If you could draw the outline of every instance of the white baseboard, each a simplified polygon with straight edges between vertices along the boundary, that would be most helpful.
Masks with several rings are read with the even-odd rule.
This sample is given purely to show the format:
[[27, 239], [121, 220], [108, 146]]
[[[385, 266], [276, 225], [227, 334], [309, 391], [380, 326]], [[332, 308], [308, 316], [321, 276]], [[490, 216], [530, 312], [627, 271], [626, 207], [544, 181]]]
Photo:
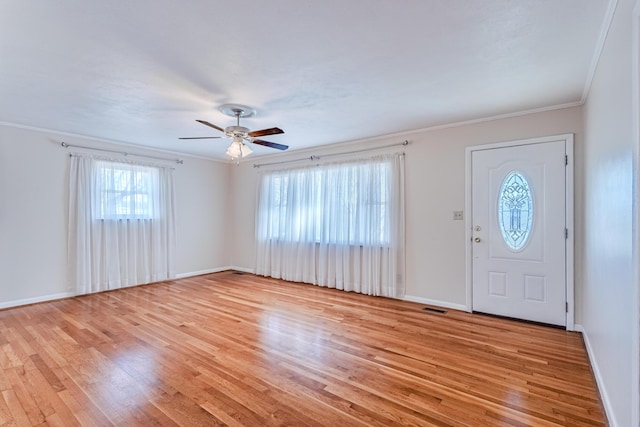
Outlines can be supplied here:
[[604, 387], [604, 382], [591, 345], [588, 334], [582, 325], [578, 324], [575, 324], [575, 331], [582, 333], [590, 363], [595, 377], [598, 389], [610, 427], [616, 427], [619, 425], [616, 421], [611, 403], [605, 388]]
[[176, 274], [176, 279], [179, 279], [191, 277], [208, 274], [231, 270], [235, 269], [234, 267], [228, 266], [223, 266], [225, 267], [220, 267], [209, 269], [203, 270], [184, 273]]
[[[66, 292], [49, 295], [39, 296], [37, 297], [4, 302], [0, 302], [0, 309], [10, 308], [32, 304], [57, 300], [77, 296], [77, 294], [73, 292]], [[177, 274], [176, 279], [186, 278], [196, 276], [231, 270], [237, 270], [252, 273], [252, 270], [242, 268], [233, 266], [224, 266], [205, 270], [183, 273]]]
[[405, 295], [402, 299], [406, 301], [416, 302], [419, 303], [440, 307], [452, 309], [464, 311], [467, 311], [467, 307], [464, 305], [452, 303], [436, 300], [419, 297], [407, 295]]
[[253, 274], [253, 269], [236, 266], [223, 266], [225, 267], [220, 267], [192, 272], [182, 273], [176, 275], [176, 279], [179, 279], [191, 277], [219, 272], [232, 270], [244, 272]]
[[230, 266], [229, 269], [246, 273], [254, 274], [254, 269], [236, 266]]
[[30, 298], [18, 300], [4, 302], [0, 302], [0, 309], [10, 308], [20, 306], [50, 301], [67, 298], [75, 296], [75, 293], [71, 292], [65, 292], [61, 293]]

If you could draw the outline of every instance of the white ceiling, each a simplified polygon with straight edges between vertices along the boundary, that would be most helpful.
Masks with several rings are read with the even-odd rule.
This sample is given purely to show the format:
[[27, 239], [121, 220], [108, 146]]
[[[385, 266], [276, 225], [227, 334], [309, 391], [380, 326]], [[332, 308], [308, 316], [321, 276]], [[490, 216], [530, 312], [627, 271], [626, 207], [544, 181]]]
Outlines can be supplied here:
[[[235, 121], [217, 110], [222, 103], [241, 103], [256, 108], [258, 115], [240, 123], [254, 130], [277, 126], [285, 130], [285, 134], [263, 138], [289, 146], [293, 150], [523, 111], [581, 102], [598, 52], [610, 0], [280, 0], [264, 1], [160, 0], [108, 1], [67, 0], [45, 1], [1, 0], [0, 5], [0, 121], [222, 159], [228, 143], [223, 140], [177, 141], [179, 136], [220, 136], [219, 132], [194, 121], [201, 118], [225, 128]], [[275, 150], [253, 146], [256, 155], [272, 154]]]

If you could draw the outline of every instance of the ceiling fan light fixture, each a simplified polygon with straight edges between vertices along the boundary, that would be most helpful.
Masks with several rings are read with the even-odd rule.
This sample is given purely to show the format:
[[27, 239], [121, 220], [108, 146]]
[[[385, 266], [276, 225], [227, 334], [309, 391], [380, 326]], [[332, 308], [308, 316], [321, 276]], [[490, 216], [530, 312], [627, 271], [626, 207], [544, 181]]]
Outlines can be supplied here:
[[252, 153], [252, 151], [247, 145], [242, 142], [242, 139], [238, 138], [234, 138], [227, 150], [226, 153], [228, 155], [233, 159], [238, 159], [246, 157]]
[[249, 146], [243, 143], [241, 143], [241, 148], [240, 146], [242, 158], [243, 157], [246, 157], [252, 153], [253, 152], [249, 147]]
[[241, 143], [235, 140], [234, 140], [227, 149], [226, 154], [229, 155], [232, 159], [239, 158], [242, 156], [241, 147]]

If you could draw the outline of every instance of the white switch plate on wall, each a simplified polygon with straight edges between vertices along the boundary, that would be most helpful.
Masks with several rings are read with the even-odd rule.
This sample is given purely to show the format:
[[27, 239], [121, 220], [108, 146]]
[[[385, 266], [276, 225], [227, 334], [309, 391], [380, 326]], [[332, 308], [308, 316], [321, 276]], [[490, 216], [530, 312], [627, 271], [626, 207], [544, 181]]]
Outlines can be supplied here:
[[453, 220], [463, 220], [463, 211], [453, 211]]

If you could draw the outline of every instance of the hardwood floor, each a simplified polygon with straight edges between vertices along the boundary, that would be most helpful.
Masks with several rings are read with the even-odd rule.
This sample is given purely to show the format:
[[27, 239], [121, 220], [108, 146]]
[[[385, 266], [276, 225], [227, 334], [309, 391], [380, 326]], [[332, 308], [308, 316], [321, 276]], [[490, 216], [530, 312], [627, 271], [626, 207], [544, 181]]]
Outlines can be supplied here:
[[253, 276], [224, 272], [0, 311], [0, 425], [102, 426], [167, 425], [202, 426], [388, 426], [392, 425], [451, 426], [590, 426], [607, 425], [580, 334], [551, 328], [450, 310], [443, 314], [425, 312], [420, 304], [366, 296]]

